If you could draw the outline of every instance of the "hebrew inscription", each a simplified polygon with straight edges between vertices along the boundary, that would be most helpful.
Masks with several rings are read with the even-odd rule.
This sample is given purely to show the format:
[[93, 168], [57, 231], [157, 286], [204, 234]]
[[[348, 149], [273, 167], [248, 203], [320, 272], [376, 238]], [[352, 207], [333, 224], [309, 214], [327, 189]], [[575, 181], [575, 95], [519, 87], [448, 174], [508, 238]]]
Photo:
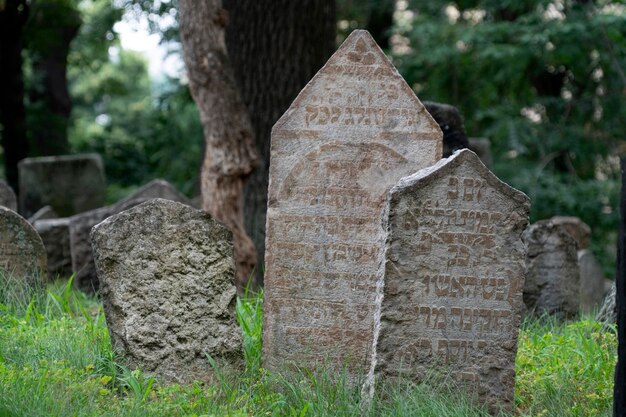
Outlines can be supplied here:
[[494, 411], [501, 407], [512, 409], [515, 359], [522, 302], [525, 251], [520, 237], [528, 222], [529, 202], [525, 195], [501, 182], [482, 164], [473, 152], [464, 150], [430, 168], [403, 179], [390, 192], [384, 294], [381, 309], [381, 328], [377, 344], [377, 370], [379, 374], [394, 377], [403, 376], [419, 380], [428, 372], [439, 371], [451, 374], [472, 393], [476, 395]]
[[264, 360], [267, 367], [275, 369], [292, 363], [308, 367], [324, 364], [337, 368], [345, 365], [351, 373], [366, 373], [369, 369], [373, 342], [376, 289], [383, 272], [384, 232], [381, 222], [387, 192], [401, 178], [433, 164], [441, 158], [442, 132], [367, 32], [355, 31], [310, 82], [273, 128], [268, 202], [265, 283]]

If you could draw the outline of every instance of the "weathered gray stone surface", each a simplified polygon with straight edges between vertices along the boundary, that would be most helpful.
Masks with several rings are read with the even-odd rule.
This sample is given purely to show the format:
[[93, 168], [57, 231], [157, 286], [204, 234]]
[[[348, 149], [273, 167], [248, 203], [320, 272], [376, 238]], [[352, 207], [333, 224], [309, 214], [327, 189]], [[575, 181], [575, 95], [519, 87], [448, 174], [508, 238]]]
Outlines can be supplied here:
[[60, 217], [58, 215], [50, 205], [46, 205], [33, 214], [30, 218], [28, 218], [29, 223], [33, 224], [39, 220], [56, 219]]
[[474, 152], [478, 156], [485, 166], [491, 169], [493, 165], [493, 159], [491, 149], [491, 141], [487, 138], [472, 137], [468, 138], [469, 144], [468, 148]]
[[98, 154], [85, 154], [81, 155], [52, 156], [21, 159], [18, 165], [20, 190], [20, 212], [27, 218], [46, 205], [50, 205], [60, 216], [65, 217], [102, 206], [105, 202], [106, 184], [102, 159]]
[[69, 225], [72, 265], [73, 270], [76, 274], [74, 280], [74, 284], [83, 291], [91, 293], [97, 291], [99, 286], [94, 264], [91, 243], [89, 239], [89, 235], [91, 228], [105, 219], [153, 198], [161, 198], [188, 204], [189, 200], [165, 180], [157, 179], [145, 185], [129, 196], [112, 205], [93, 210], [70, 217]]
[[265, 279], [264, 366], [274, 369], [296, 364], [301, 367], [316, 367], [325, 362], [331, 369], [347, 365], [349, 376], [369, 371], [374, 329], [374, 305], [377, 281], [382, 274], [384, 238], [381, 219], [387, 192], [401, 178], [433, 164], [441, 158], [442, 134], [438, 126], [368, 33], [360, 30], [353, 32], [303, 90], [272, 130], [272, 136], [266, 238]]
[[515, 361], [520, 320], [523, 309], [522, 293], [525, 269], [525, 247], [520, 236], [528, 224], [530, 204], [528, 197], [497, 179], [480, 161], [477, 155], [468, 150], [463, 150], [433, 166], [403, 179], [390, 191], [388, 216], [385, 276], [380, 318], [380, 332], [377, 343], [376, 370], [378, 375], [389, 377], [406, 377], [420, 382], [427, 373], [435, 371], [451, 377], [493, 411], [503, 408], [512, 412], [515, 380]]
[[94, 227], [92, 233], [96, 268], [102, 284], [101, 292], [107, 323], [114, 348], [127, 359], [132, 367], [138, 367], [167, 381], [186, 383], [196, 380], [211, 380], [214, 370], [205, 356], [210, 355], [223, 369], [242, 365], [242, 341], [241, 332], [235, 318], [236, 289], [234, 285], [234, 264], [231, 232], [204, 212], [176, 202], [160, 199], [154, 199], [111, 217]]
[[18, 277], [23, 276], [44, 276], [46, 273], [46, 252], [44, 246], [40, 237], [32, 226], [21, 216], [14, 211], [0, 205], [0, 269]]
[[580, 289], [580, 275], [577, 252], [577, 243], [564, 226], [548, 220], [543, 220], [530, 225], [523, 235], [523, 239], [528, 246], [527, 268], [528, 268], [524, 290], [524, 301], [528, 311], [539, 314], [546, 313], [566, 317], [574, 316], [579, 311]]
[[4, 181], [0, 179], [0, 206], [5, 207], [17, 212], [17, 198], [12, 188]]
[[601, 323], [614, 324], [617, 322], [616, 295], [616, 285], [614, 280], [609, 291], [604, 300], [601, 308], [596, 317], [596, 321]]
[[562, 226], [576, 241], [578, 250], [588, 249], [591, 233], [591, 228], [578, 217], [570, 216], [554, 216], [549, 220], [554, 224]]
[[68, 278], [72, 273], [69, 227], [69, 218], [62, 218], [58, 219], [44, 219], [36, 221], [33, 225], [43, 241], [47, 255], [48, 275], [48, 279], [51, 280], [58, 278]]
[[580, 274], [580, 307], [583, 312], [589, 312], [600, 306], [604, 298], [605, 287], [603, 271], [591, 251], [587, 249], [577, 251]]

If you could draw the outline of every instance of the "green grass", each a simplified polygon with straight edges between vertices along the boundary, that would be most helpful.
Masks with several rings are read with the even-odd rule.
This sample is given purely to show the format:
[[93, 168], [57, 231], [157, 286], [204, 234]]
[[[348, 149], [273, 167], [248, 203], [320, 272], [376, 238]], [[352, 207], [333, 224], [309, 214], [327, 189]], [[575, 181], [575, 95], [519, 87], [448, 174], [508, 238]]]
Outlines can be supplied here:
[[[367, 408], [362, 401], [359, 388], [346, 383], [342, 373], [312, 373], [305, 369], [286, 378], [261, 369], [262, 296], [237, 300], [237, 318], [243, 330], [246, 369], [241, 375], [223, 374], [219, 384], [209, 386], [198, 383], [191, 386], [162, 385], [139, 370], [129, 370], [113, 354], [101, 306], [98, 301], [72, 289], [71, 282], [35, 288], [25, 282], [0, 275], [0, 416], [321, 416], [391, 416], [474, 417], [488, 415], [476, 407], [455, 388], [439, 384], [399, 382], [392, 385], [379, 385], [376, 396]], [[605, 330], [589, 319], [563, 325], [549, 320], [527, 321], [521, 330], [517, 367], [516, 405], [520, 416], [610, 416], [613, 370], [616, 358], [616, 341], [614, 329]]]

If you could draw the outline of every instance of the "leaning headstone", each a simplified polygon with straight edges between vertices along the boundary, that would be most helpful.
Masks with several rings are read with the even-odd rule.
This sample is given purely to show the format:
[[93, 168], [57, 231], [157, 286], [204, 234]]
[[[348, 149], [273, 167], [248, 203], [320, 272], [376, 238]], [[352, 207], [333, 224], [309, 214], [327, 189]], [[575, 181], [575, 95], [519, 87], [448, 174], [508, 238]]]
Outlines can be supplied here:
[[433, 164], [441, 158], [442, 132], [413, 92], [366, 31], [358, 30], [353, 32], [301, 92], [288, 110], [273, 127], [272, 134], [265, 265], [265, 313], [263, 354], [265, 367], [274, 369], [294, 366], [315, 368], [326, 363], [332, 370], [346, 365], [349, 378], [369, 371], [374, 329], [374, 308], [377, 281], [383, 272], [384, 232], [381, 221], [387, 191], [401, 178]]
[[469, 144], [468, 148], [477, 154], [480, 159], [487, 168], [492, 169], [493, 164], [493, 160], [491, 148], [491, 143], [488, 138], [474, 137], [468, 138]]
[[28, 219], [29, 223], [33, 224], [40, 220], [55, 219], [60, 217], [58, 215], [51, 206], [48, 205], [43, 207], [36, 212]]
[[195, 380], [210, 381], [215, 373], [207, 357], [214, 359], [222, 371], [242, 366], [242, 336], [235, 317], [236, 289], [234, 285], [234, 271], [232, 235], [228, 228], [212, 219], [206, 212], [169, 200], [155, 199], [108, 218], [92, 229], [95, 263], [102, 285], [101, 291], [106, 319], [113, 346], [127, 359], [129, 365], [172, 382], [189, 383]]
[[89, 236], [92, 227], [111, 216], [154, 198], [161, 198], [188, 204], [189, 200], [166, 181], [161, 179], [156, 179], [143, 186], [135, 192], [115, 204], [72, 216], [69, 222], [69, 228], [72, 263], [72, 268], [75, 273], [74, 285], [85, 292], [92, 293], [98, 290], [98, 281], [93, 260], [92, 248]]
[[604, 275], [602, 269], [595, 258], [592, 252], [588, 249], [578, 250], [578, 259], [580, 274], [580, 307], [582, 312], [591, 312], [601, 304], [604, 297], [605, 287]]
[[40, 236], [46, 249], [48, 270], [48, 280], [53, 280], [57, 278], [67, 278], [71, 276], [72, 270], [69, 227], [69, 218], [61, 218], [59, 219], [44, 219], [36, 221], [33, 225]]
[[579, 311], [580, 289], [580, 274], [577, 253], [577, 243], [562, 224], [556, 224], [549, 220], [543, 220], [533, 224], [523, 233], [523, 238], [528, 246], [526, 282], [524, 288], [524, 301], [528, 311], [532, 313], [541, 314], [545, 313], [566, 318], [574, 316]]
[[588, 249], [591, 233], [591, 228], [578, 217], [570, 216], [554, 216], [549, 220], [554, 224], [562, 226], [576, 241], [578, 250]]
[[105, 200], [106, 185], [102, 158], [96, 154], [51, 156], [22, 159], [18, 164], [20, 193], [20, 212], [27, 218], [46, 205], [50, 205], [60, 217], [64, 217], [100, 207], [104, 204]]
[[11, 274], [16, 277], [43, 277], [46, 273], [46, 252], [44, 246], [40, 237], [32, 226], [21, 216], [14, 211], [0, 205], [0, 268], [3, 272]]
[[17, 198], [12, 188], [4, 181], [0, 179], [0, 206], [5, 207], [17, 212]]
[[528, 224], [530, 201], [526, 195], [502, 182], [491, 173], [472, 151], [463, 150], [433, 166], [403, 179], [390, 191], [388, 215], [385, 276], [380, 319], [380, 331], [376, 352], [376, 372], [381, 376], [421, 381], [437, 372], [451, 377], [493, 412], [502, 409], [512, 411], [515, 381], [515, 362], [520, 321], [523, 308], [522, 292], [525, 272], [525, 247], [520, 236]]

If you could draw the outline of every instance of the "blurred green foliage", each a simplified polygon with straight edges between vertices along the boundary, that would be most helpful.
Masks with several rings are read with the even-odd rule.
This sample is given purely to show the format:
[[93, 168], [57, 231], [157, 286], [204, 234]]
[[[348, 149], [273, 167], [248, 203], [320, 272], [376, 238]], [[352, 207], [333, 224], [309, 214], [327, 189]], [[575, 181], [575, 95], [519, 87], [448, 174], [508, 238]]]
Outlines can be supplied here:
[[202, 158], [202, 131], [197, 111], [186, 86], [176, 79], [166, 79], [157, 83], [150, 79], [146, 62], [140, 54], [122, 49], [113, 26], [122, 16], [123, 10], [104, 0], [81, 1], [84, 24], [74, 43], [69, 59], [68, 77], [74, 106], [70, 131], [70, 144], [73, 152], [99, 152], [104, 158], [107, 178], [113, 192], [108, 199], [114, 201], [132, 188], [158, 177], [168, 180], [189, 196], [193, 194]]
[[394, 62], [421, 99], [449, 103], [458, 107], [464, 116], [468, 136], [481, 136], [491, 139], [495, 162], [494, 171], [500, 178], [529, 195], [532, 202], [531, 222], [560, 214], [578, 216], [593, 228], [592, 249], [600, 259], [607, 276], [614, 276], [615, 239], [618, 217], [616, 212], [619, 188], [617, 155], [625, 151], [623, 138], [626, 127], [626, 6], [625, 1], [523, 0], [487, 0], [429, 1], [408, 0], [398, 2], [393, 52]]

